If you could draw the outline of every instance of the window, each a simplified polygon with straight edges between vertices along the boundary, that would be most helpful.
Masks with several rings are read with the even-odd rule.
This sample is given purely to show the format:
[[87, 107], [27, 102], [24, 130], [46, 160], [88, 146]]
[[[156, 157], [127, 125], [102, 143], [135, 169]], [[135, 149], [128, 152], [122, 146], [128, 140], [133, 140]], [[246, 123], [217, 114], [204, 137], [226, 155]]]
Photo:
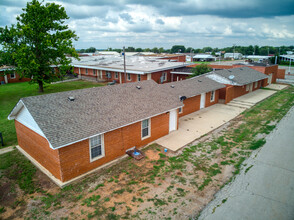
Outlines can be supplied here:
[[115, 72], [115, 79], [118, 79], [118, 72]]
[[100, 135], [90, 138], [90, 161], [93, 161], [98, 159], [104, 156], [104, 151], [103, 140], [103, 136], [101, 135]]
[[108, 77], [109, 79], [112, 78], [111, 73], [112, 72], [106, 72], [107, 79]]
[[180, 107], [179, 109], [179, 113], [180, 115], [183, 111], [183, 107]]
[[141, 75], [139, 73], [137, 76], [137, 80], [140, 81], [141, 81]]
[[165, 81], [167, 80], [167, 73], [165, 71], [162, 75], [162, 80]]
[[258, 84], [258, 82], [255, 82], [255, 88], [257, 88]]
[[127, 73], [127, 80], [130, 81], [131, 81], [131, 74]]
[[93, 74], [95, 77], [96, 73], [96, 70], [94, 68], [93, 70]]
[[88, 69], [87, 68], [85, 69], [86, 75], [88, 75]]
[[249, 84], [247, 84], [246, 87], [246, 91], [249, 91]]
[[15, 79], [16, 78], [15, 73], [11, 73], [10, 75], [10, 79]]
[[142, 139], [145, 138], [149, 137], [150, 135], [150, 119], [145, 119], [147, 120], [143, 120], [142, 123]]
[[211, 91], [210, 101], [213, 102], [215, 99], [215, 91]]

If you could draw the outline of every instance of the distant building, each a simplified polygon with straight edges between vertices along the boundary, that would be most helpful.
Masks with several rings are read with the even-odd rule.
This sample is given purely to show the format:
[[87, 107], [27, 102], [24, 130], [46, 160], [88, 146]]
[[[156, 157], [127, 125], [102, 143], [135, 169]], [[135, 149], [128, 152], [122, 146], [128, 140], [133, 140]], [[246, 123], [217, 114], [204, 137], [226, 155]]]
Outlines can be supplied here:
[[193, 56], [193, 61], [207, 61], [205, 62], [212, 61], [216, 61], [216, 57], [212, 55], [208, 54], [195, 54], [197, 55]]
[[[124, 74], [124, 64], [122, 56], [92, 56], [80, 57], [80, 60], [73, 59], [71, 64], [74, 68], [74, 72], [82, 79], [103, 82], [108, 82], [125, 83], [141, 81], [146, 80], [153, 80], [158, 83], [164, 83], [174, 81], [172, 74], [170, 72], [177, 68], [185, 67], [190, 64], [182, 62], [171, 62], [174, 56], [176, 56], [175, 59], [179, 58], [176, 55], [170, 56], [130, 56], [126, 55], [126, 77]], [[184, 60], [185, 56], [184, 54], [183, 58]]]
[[225, 53], [224, 55], [224, 59], [242, 59], [243, 57], [244, 56], [240, 53]]
[[96, 51], [95, 54], [100, 55], [114, 55], [119, 56], [120, 54], [118, 52], [114, 51]]

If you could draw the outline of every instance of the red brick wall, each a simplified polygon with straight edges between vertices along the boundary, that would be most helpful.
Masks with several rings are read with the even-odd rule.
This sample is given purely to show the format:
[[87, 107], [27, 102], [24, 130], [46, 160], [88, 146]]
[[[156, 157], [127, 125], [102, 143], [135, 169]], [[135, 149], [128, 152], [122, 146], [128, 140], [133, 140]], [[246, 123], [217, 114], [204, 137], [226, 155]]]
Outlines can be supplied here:
[[179, 56], [167, 57], [162, 58], [160, 59], [169, 60], [175, 60], [179, 62], [186, 62], [186, 55], [177, 55]]
[[[12, 79], [10, 74], [7, 74], [7, 77], [8, 83], [12, 83], [25, 82], [30, 81], [30, 79], [28, 78], [20, 78], [20, 75], [15, 73], [15, 77], [16, 78]], [[0, 81], [5, 81], [3, 76], [3, 80], [2, 78]]]
[[151, 136], [141, 141], [141, 122], [136, 123], [116, 130], [105, 133], [104, 135], [105, 157], [95, 161], [90, 162], [89, 146], [89, 140], [85, 140], [81, 142], [65, 147], [59, 149], [60, 162], [62, 169], [63, 182], [69, 180], [82, 174], [100, 166], [117, 158], [125, 154], [126, 150], [134, 146], [140, 147], [157, 139], [169, 133], [169, 114], [164, 113], [151, 119]]
[[[221, 99], [225, 99], [225, 104], [229, 103], [231, 100], [238, 97], [246, 94], [250, 92], [248, 91], [246, 91], [246, 85], [242, 86], [236, 86], [226, 85], [226, 87], [225, 89], [221, 89], [220, 96]], [[255, 87], [255, 83], [253, 83], [252, 91], [254, 91], [258, 89], [262, 86], [263, 86], [265, 80], [259, 80], [256, 89]]]
[[267, 67], [261, 66], [247, 66], [258, 71], [267, 75], [268, 75], [272, 74], [272, 83], [276, 83], [276, 81], [278, 73], [278, 65], [274, 65], [270, 66], [265, 66]]
[[183, 101], [184, 107], [182, 109], [182, 113], [179, 114], [179, 117], [181, 117], [194, 112], [199, 110], [200, 108], [200, 97], [201, 97], [199, 94], [198, 96], [190, 97], [192, 98], [187, 98], [187, 99]]
[[1, 81], [5, 81], [4, 76], [1, 76], [0, 74], [0, 84], [1, 82]]
[[219, 99], [226, 99], [226, 91], [227, 87], [220, 89], [219, 92]]
[[174, 81], [178, 81], [187, 79], [189, 75], [181, 74], [171, 74], [171, 81], [173, 82]]
[[215, 93], [214, 101], [210, 101], [211, 93], [211, 92], [206, 93], [205, 107], [208, 107], [217, 103], [218, 103], [219, 99], [219, 90], [216, 90]]
[[[124, 77], [124, 73], [120, 73], [118, 71], [118, 78], [115, 78], [115, 72], [113, 71], [108, 71], [102, 70], [102, 79], [107, 81], [108, 82], [113, 82], [114, 79], [117, 83], [120, 83], [120, 74], [121, 74], [122, 83], [125, 83]], [[96, 70], [96, 74], [94, 76], [93, 73], [93, 69], [88, 68], [88, 75], [86, 75], [86, 71], [85, 68], [80, 68], [81, 74], [82, 75], [86, 76], [100, 79], [100, 75], [99, 70]], [[131, 76], [131, 80], [126, 80], [126, 82], [136, 82], [138, 81], [138, 77], [137, 74], [130, 74]], [[145, 74], [146, 75], [141, 75], [141, 81], [146, 80], [147, 80], [147, 75]], [[74, 73], [79, 74], [79, 68], [75, 67], [74, 69]], [[106, 73], [109, 72], [111, 73], [111, 78], [107, 78]]]
[[167, 80], [162, 83], [171, 82], [171, 73], [169, 73], [173, 70], [166, 70], [164, 71], [155, 72], [151, 73], [151, 79], [158, 83], [160, 83], [160, 78], [165, 71], [167, 74]]
[[60, 171], [60, 167], [58, 150], [54, 150], [49, 147], [49, 144], [47, 140], [22, 124], [15, 120], [15, 125], [17, 136], [19, 146], [36, 160], [44, 167], [49, 171], [53, 174], [52, 175], [61, 180], [62, 179]]
[[277, 78], [278, 79], [285, 79], [285, 69], [278, 69]]

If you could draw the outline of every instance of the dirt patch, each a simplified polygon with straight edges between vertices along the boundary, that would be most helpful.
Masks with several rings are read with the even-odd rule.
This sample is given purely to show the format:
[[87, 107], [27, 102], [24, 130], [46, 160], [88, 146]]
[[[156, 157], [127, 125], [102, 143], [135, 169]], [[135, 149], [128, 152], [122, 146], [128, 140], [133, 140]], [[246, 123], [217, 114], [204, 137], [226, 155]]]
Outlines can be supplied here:
[[12, 186], [11, 182], [5, 182], [1, 184], [0, 189], [0, 206], [12, 206], [16, 200], [17, 199], [15, 190], [12, 190]]
[[158, 151], [151, 150], [147, 150], [145, 153], [145, 155], [149, 158], [147, 159], [154, 160], [158, 160], [160, 158], [159, 153]]

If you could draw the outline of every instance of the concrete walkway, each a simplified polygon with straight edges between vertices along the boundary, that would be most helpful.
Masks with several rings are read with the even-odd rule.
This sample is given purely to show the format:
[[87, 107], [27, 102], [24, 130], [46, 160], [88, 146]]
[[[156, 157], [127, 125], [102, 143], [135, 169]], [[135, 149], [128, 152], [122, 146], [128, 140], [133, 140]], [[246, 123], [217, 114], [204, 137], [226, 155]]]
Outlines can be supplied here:
[[[247, 164], [233, 182], [225, 187], [215, 195], [216, 197], [202, 212], [199, 219], [212, 220], [232, 220], [236, 219], [241, 220], [245, 219], [256, 220], [294, 220], [294, 143], [293, 139], [294, 129], [294, 106], [280, 122], [275, 129], [266, 139], [267, 143], [260, 150], [253, 153], [249, 159], [242, 164]], [[245, 173], [245, 169], [249, 169], [247, 173]]]
[[2, 149], [0, 149], [0, 155], [3, 154], [7, 153], [14, 150], [15, 149], [12, 145], [11, 147], [7, 147]]
[[179, 126], [178, 130], [174, 131], [167, 135], [155, 141], [155, 142], [164, 147], [173, 151], [176, 151], [195, 140], [221, 126], [236, 117], [241, 113], [255, 104], [261, 101], [275, 93], [277, 91], [268, 90], [264, 90], [260, 89], [233, 100], [238, 102], [233, 105], [217, 104], [190, 114], [182, 117], [179, 120]]
[[286, 88], [287, 86], [288, 88], [288, 85], [276, 84], [273, 84], [266, 86], [266, 88], [276, 90], [281, 90]]
[[176, 151], [186, 145], [198, 138], [211, 131], [217, 128], [236, 117], [238, 115], [245, 110], [244, 108], [234, 107], [222, 104], [217, 104], [200, 110], [185, 116], [181, 117], [179, 120], [179, 126], [178, 130], [174, 131], [167, 135], [155, 141], [164, 147], [169, 149], [173, 151]]

